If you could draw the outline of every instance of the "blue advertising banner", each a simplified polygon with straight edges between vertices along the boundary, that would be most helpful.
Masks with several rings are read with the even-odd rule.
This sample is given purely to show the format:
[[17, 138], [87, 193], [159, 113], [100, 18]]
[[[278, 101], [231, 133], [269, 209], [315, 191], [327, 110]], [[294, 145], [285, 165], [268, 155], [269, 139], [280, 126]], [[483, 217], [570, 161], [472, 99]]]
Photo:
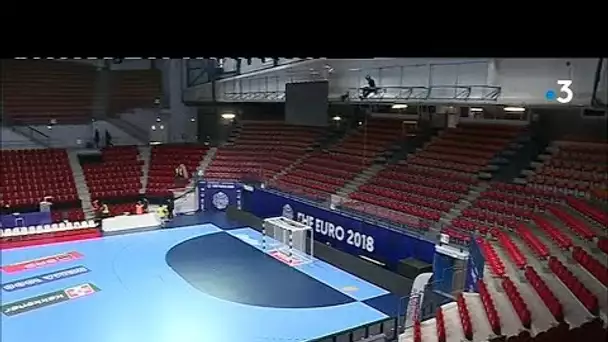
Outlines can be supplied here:
[[384, 263], [391, 269], [396, 269], [399, 260], [411, 257], [429, 263], [433, 263], [434, 243], [414, 237], [398, 231], [374, 225], [370, 223], [332, 211], [320, 208], [310, 204], [291, 199], [269, 191], [256, 189], [254, 192], [243, 192], [243, 209], [261, 218], [284, 216], [308, 225], [314, 228], [314, 236], [317, 241], [329, 244], [335, 248], [353, 255], [362, 255]]
[[469, 256], [467, 268], [467, 274], [465, 286], [465, 290], [469, 292], [478, 292], [477, 280], [483, 278], [483, 272], [485, 265], [485, 260], [477, 243], [473, 237], [469, 246]]
[[9, 292], [17, 290], [24, 289], [43, 284], [50, 282], [59, 280], [90, 272], [88, 271], [90, 270], [83, 266], [77, 266], [66, 269], [31, 277], [2, 284], [2, 290]]
[[198, 183], [199, 203], [199, 210], [209, 212], [225, 211], [230, 206], [235, 206], [239, 209], [241, 209], [241, 192], [242, 188], [240, 184], [232, 182], [210, 182], [202, 181]]

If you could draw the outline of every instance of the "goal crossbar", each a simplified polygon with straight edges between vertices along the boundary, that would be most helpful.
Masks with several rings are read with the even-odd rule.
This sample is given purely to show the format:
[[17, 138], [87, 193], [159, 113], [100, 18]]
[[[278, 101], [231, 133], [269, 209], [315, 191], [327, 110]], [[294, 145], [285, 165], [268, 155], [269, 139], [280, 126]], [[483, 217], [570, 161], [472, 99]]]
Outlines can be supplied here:
[[283, 217], [271, 217], [263, 220], [262, 239], [262, 248], [271, 253], [280, 253], [289, 264], [295, 264], [296, 258], [298, 264], [312, 262], [314, 254], [314, 232], [312, 228], [302, 223]]

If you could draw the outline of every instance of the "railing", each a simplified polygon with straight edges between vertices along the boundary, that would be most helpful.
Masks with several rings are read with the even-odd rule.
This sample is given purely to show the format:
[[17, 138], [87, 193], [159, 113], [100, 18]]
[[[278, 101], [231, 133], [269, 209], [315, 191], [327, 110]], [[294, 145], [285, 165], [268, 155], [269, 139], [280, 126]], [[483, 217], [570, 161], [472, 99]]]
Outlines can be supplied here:
[[[379, 87], [377, 91], [365, 98], [361, 97], [364, 87], [356, 87], [346, 88], [339, 90], [334, 89], [334, 94], [329, 97], [330, 101], [343, 101], [345, 97], [339, 96], [346, 94], [349, 101], [385, 102], [390, 103], [396, 102], [421, 101], [456, 101], [481, 103], [485, 102], [490, 103], [497, 102], [501, 92], [501, 87], [497, 86], [481, 85], [439, 85], [435, 86], [397, 86]], [[285, 100], [285, 90], [270, 89], [261, 88], [263, 89], [252, 91], [238, 91], [222, 89], [225, 91], [220, 94], [219, 100], [224, 101], [264, 101], [279, 102]]]
[[[379, 87], [376, 93], [372, 94], [363, 100], [369, 101], [386, 101], [390, 102], [401, 101], [408, 101], [445, 100], [468, 101], [481, 101], [494, 102], [498, 100], [501, 92], [501, 87], [497, 86], [481, 85], [433, 85], [429, 86], [395, 86]], [[364, 88], [348, 88], [349, 100], [362, 100], [360, 97]]]
[[17, 133], [26, 137], [33, 141], [33, 142], [43, 146], [50, 146], [51, 138], [46, 134], [28, 125], [22, 125], [14, 124], [7, 127], [9, 128]]

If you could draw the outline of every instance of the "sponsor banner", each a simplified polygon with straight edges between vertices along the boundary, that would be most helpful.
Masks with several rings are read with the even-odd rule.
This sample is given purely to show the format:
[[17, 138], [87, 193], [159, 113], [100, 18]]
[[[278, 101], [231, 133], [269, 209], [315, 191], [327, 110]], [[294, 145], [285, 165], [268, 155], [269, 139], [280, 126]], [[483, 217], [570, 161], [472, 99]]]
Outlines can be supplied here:
[[356, 256], [362, 255], [384, 263], [391, 269], [396, 269], [399, 260], [411, 257], [429, 263], [433, 263], [434, 243], [426, 240], [419, 239], [406, 233], [375, 225], [354, 217], [348, 216], [341, 213], [321, 208], [264, 190], [257, 189], [253, 192], [243, 192], [243, 209], [261, 218], [283, 216], [303, 223], [313, 228], [315, 240], [323, 243], [327, 243], [335, 248]]
[[479, 291], [477, 283], [477, 280], [483, 278], [483, 272], [485, 265], [485, 260], [483, 256], [480, 248], [475, 239], [471, 239], [471, 242], [469, 248], [469, 258], [467, 264], [467, 274], [466, 278], [465, 289], [469, 292], [477, 292]]
[[34, 297], [2, 305], [1, 310], [4, 315], [8, 316], [12, 316], [38, 309], [55, 304], [86, 296], [100, 291], [100, 289], [94, 285], [89, 283], [85, 283], [80, 285], [48, 293]]
[[61, 270], [32, 277], [27, 278], [6, 283], [2, 285], [2, 289], [9, 292], [22, 289], [28, 288], [39, 285], [75, 276], [81, 274], [88, 273], [90, 270], [83, 266], [78, 266], [70, 268]]
[[210, 212], [223, 212], [230, 206], [234, 206], [239, 209], [241, 209], [241, 190], [242, 188], [240, 184], [232, 182], [210, 182], [202, 181], [198, 183], [199, 203], [199, 207], [201, 211]]
[[68, 252], [27, 261], [21, 262], [14, 264], [6, 265], [1, 267], [2, 271], [8, 273], [15, 273], [30, 270], [36, 269], [63, 262], [66, 262], [80, 259], [84, 256], [76, 251]]

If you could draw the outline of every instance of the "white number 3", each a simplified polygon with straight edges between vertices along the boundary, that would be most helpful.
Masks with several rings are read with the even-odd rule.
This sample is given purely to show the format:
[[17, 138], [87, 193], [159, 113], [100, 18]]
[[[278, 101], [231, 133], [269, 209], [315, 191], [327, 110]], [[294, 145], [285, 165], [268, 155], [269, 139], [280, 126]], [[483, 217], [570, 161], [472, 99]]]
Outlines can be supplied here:
[[[572, 83], [572, 80], [559, 80], [558, 79], [557, 84], [562, 86], [560, 90], [560, 97], [557, 98], [557, 101], [563, 104], [565, 104], [571, 102], [573, 98], [574, 94], [570, 87]], [[563, 98], [562, 95], [566, 95]]]

